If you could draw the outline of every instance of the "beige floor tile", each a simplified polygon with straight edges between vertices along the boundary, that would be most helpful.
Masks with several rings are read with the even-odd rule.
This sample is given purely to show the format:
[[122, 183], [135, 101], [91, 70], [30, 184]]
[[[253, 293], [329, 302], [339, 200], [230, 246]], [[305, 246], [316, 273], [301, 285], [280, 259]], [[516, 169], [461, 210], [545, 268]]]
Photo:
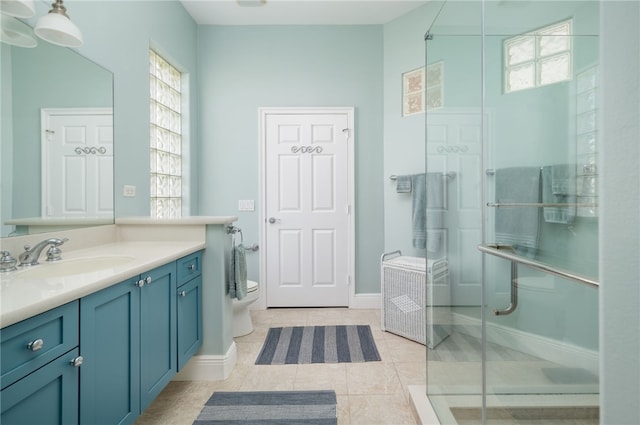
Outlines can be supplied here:
[[346, 365], [338, 363], [336, 364], [304, 364], [298, 365], [297, 372], [294, 383], [294, 390], [334, 390], [337, 395], [348, 395]]
[[349, 408], [350, 410], [349, 397], [345, 395], [337, 395], [337, 407], [338, 425], [351, 425], [350, 415]]
[[348, 391], [349, 395], [378, 394], [402, 394], [402, 388], [394, 365], [390, 363], [372, 362], [366, 363], [352, 363], [346, 364]]
[[236, 348], [237, 364], [250, 365], [254, 365], [257, 358], [263, 345], [263, 342], [236, 342]]
[[294, 384], [296, 373], [297, 365], [259, 365], [252, 368], [250, 372], [246, 374], [239, 388], [240, 391], [290, 391], [294, 389]]
[[351, 425], [374, 425], [378, 424], [389, 425], [415, 425], [416, 423], [413, 417], [410, 406], [404, 397], [392, 394], [390, 395], [349, 395], [349, 406]]

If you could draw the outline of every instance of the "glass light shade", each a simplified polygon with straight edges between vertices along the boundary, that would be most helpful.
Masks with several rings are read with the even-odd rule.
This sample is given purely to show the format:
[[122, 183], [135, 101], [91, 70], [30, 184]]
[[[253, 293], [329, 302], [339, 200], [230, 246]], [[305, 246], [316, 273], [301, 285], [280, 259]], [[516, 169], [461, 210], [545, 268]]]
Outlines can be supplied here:
[[82, 34], [74, 23], [70, 19], [59, 13], [49, 13], [40, 18], [37, 22], [34, 31], [37, 36], [50, 43], [66, 47], [78, 47], [82, 46], [83, 42]]
[[3, 14], [1, 15], [0, 30], [0, 42], [19, 47], [32, 48], [37, 46], [37, 41], [33, 34], [31, 27], [15, 18]]
[[35, 6], [33, 0], [0, 0], [0, 11], [4, 14], [15, 17], [22, 18], [28, 18], [32, 17], [35, 13]]

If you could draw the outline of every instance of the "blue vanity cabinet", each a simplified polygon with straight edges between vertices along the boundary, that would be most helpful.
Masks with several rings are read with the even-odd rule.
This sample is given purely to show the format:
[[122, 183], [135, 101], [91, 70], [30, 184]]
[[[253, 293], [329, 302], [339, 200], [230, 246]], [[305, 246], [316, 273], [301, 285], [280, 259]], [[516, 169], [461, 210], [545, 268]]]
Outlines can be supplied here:
[[1, 332], [1, 367], [2, 373], [0, 399], [1, 412], [0, 423], [9, 425], [18, 424], [57, 424], [61, 425], [78, 424], [78, 387], [81, 359], [78, 355], [78, 302], [74, 301], [5, 328]]
[[173, 262], [83, 298], [80, 307], [81, 315], [80, 348], [85, 361], [82, 372], [80, 390], [80, 419], [82, 424], [132, 424], [139, 415], [162, 390], [175, 374], [177, 370], [176, 295], [176, 263]]
[[177, 335], [176, 294], [177, 284], [176, 263], [172, 263], [156, 269], [140, 277], [146, 284], [141, 288], [140, 309], [140, 366], [141, 412], [156, 398], [177, 372]]
[[80, 382], [80, 420], [82, 424], [133, 424], [140, 412], [140, 382], [138, 373], [140, 365], [140, 301], [141, 289], [137, 285], [140, 278], [136, 277], [97, 292], [81, 299], [80, 310], [81, 328], [80, 332], [81, 350], [84, 360]]
[[187, 362], [198, 350], [202, 344], [202, 280], [201, 271], [202, 253], [198, 252], [177, 261], [178, 282], [177, 297], [178, 354], [177, 352], [178, 370], [179, 372]]

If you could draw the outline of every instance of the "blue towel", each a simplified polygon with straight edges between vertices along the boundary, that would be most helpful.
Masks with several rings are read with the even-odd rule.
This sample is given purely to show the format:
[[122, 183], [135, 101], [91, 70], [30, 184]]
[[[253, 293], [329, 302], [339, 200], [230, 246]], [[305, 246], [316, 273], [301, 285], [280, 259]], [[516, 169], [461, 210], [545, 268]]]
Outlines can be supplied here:
[[411, 193], [412, 189], [412, 176], [410, 175], [402, 175], [396, 177], [396, 192], [399, 193]]
[[229, 295], [232, 299], [235, 298], [241, 300], [246, 297], [247, 293], [246, 250], [242, 243], [236, 246], [234, 243], [229, 260], [229, 263], [227, 280]]
[[543, 215], [545, 222], [551, 223], [570, 224], [574, 222], [576, 215], [576, 193], [575, 164], [558, 164], [543, 167], [542, 172], [542, 202], [547, 204], [551, 203], [555, 204], [559, 203], [573, 204], [571, 205], [556, 207], [543, 207]]
[[[535, 257], [538, 245], [540, 218], [540, 208], [534, 206], [526, 207], [501, 207], [495, 209], [495, 234], [496, 242], [511, 245], [518, 254], [531, 258]], [[496, 203], [541, 203], [541, 172], [540, 167], [515, 167], [495, 170], [495, 193]]]
[[444, 209], [444, 198], [443, 175], [440, 171], [436, 173], [418, 174], [411, 176], [412, 188], [412, 228], [413, 236], [412, 240], [414, 248], [425, 249], [430, 252], [437, 253], [440, 249], [442, 245], [442, 232]]

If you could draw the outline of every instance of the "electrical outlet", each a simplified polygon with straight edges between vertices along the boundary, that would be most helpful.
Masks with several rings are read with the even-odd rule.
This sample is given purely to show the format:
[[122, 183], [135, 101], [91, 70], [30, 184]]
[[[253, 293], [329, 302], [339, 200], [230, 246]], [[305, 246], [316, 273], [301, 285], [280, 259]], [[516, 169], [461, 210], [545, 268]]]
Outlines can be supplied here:
[[136, 186], [130, 185], [124, 185], [123, 188], [123, 196], [126, 197], [135, 197], [136, 195]]
[[254, 200], [239, 200], [238, 203], [238, 210], [241, 211], [255, 211]]

